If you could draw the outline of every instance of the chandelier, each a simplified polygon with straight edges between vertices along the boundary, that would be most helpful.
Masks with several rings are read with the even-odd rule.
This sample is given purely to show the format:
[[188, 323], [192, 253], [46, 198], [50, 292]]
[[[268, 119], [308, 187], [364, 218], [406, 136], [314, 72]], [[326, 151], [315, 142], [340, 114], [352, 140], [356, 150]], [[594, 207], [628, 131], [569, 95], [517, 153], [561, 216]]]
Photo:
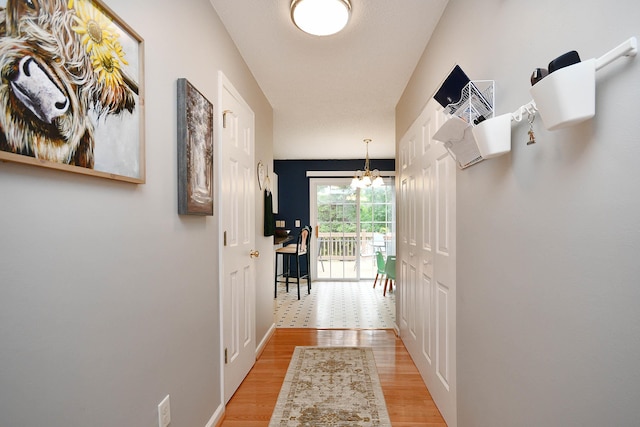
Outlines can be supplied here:
[[306, 33], [319, 36], [325, 36], [334, 34], [342, 30], [346, 25], [349, 19], [351, 8], [350, 0], [292, 0], [290, 8], [292, 20], [297, 27]]
[[364, 171], [358, 170], [356, 171], [351, 183], [351, 187], [355, 188], [378, 187], [384, 184], [382, 177], [381, 178], [380, 173], [376, 168], [371, 172], [369, 164], [368, 145], [371, 141], [371, 139], [364, 139], [364, 142], [367, 144]]

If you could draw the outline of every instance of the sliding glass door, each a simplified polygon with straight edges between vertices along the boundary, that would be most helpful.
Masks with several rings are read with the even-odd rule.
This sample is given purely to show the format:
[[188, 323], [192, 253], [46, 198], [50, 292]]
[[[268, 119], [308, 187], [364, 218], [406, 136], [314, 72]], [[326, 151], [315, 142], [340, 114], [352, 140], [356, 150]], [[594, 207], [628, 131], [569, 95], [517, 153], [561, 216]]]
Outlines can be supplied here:
[[385, 181], [385, 185], [378, 187], [370, 187], [360, 190], [359, 205], [360, 220], [359, 225], [361, 248], [359, 262], [361, 277], [365, 279], [374, 278], [377, 270], [375, 253], [379, 251], [385, 256], [395, 255], [395, 188], [392, 180]]
[[381, 251], [384, 255], [395, 254], [395, 192], [392, 180], [385, 180], [385, 185], [375, 188], [371, 187], [359, 190], [350, 187], [351, 178], [311, 178], [311, 218], [316, 230], [312, 254], [316, 258], [312, 265], [312, 276], [319, 280], [356, 280], [374, 278], [376, 273], [376, 264], [375, 251]]

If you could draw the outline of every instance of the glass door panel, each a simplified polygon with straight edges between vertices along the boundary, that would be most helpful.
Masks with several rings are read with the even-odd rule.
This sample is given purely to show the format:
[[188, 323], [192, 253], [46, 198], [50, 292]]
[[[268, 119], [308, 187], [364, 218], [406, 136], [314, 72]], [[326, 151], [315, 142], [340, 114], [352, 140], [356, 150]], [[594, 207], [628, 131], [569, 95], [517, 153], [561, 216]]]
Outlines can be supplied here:
[[356, 237], [358, 220], [357, 197], [356, 191], [347, 183], [321, 184], [316, 185], [317, 215], [317, 279], [344, 280], [350, 279], [354, 280], [358, 279], [356, 264], [358, 250]]
[[368, 279], [376, 276], [377, 269], [375, 253], [379, 251], [386, 257], [390, 255], [395, 255], [395, 189], [392, 180], [385, 180], [385, 184], [380, 187], [370, 187], [360, 190], [359, 202], [360, 206], [360, 220], [359, 225], [361, 248], [359, 260], [360, 277]]
[[342, 178], [311, 179], [311, 188], [312, 208], [311, 217], [315, 219], [317, 229], [315, 251], [315, 277], [320, 280], [350, 280], [371, 279], [375, 277], [377, 271], [375, 252], [380, 251], [384, 256], [395, 255], [395, 190], [393, 180], [385, 180], [384, 186], [359, 190], [351, 188], [350, 179]]

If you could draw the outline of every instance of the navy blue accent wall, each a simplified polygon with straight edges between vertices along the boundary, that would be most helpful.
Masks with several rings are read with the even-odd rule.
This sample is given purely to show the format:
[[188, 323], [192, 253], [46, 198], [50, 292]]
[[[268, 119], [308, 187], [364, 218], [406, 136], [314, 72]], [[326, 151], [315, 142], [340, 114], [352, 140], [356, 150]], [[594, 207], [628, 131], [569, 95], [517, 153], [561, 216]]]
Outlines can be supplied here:
[[[275, 216], [275, 220], [286, 220], [286, 229], [290, 229], [293, 236], [299, 234], [299, 228], [294, 227], [296, 218], [301, 221], [301, 226], [310, 225], [315, 228], [314, 224], [309, 224], [310, 218], [309, 179], [306, 175], [307, 171], [347, 171], [346, 176], [352, 176], [356, 170], [363, 170], [365, 159], [357, 159], [353, 160], [274, 160], [274, 171], [278, 176], [278, 209], [279, 213]], [[370, 159], [370, 168], [385, 171], [395, 171], [395, 159]]]

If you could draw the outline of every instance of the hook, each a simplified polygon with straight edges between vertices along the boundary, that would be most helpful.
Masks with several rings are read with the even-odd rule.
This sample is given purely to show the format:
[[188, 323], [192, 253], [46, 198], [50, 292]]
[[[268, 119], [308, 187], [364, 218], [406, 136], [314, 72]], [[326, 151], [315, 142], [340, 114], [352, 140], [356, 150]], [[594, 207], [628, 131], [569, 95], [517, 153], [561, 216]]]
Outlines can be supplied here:
[[525, 113], [529, 115], [529, 116], [536, 113], [537, 111], [537, 107], [534, 100], [533, 102], [533, 100], [528, 103], [520, 107], [519, 109], [512, 113], [512, 120], [517, 122], [521, 122]]
[[224, 110], [223, 113], [223, 128], [226, 128], [226, 117], [228, 113], [234, 113], [230, 110]]

